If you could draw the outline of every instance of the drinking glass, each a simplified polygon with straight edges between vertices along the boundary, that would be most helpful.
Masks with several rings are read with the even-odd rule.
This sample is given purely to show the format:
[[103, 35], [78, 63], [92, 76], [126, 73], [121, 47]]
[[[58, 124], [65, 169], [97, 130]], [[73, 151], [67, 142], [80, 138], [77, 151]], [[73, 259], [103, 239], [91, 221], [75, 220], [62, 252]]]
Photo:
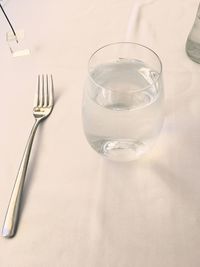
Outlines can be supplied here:
[[89, 60], [88, 69], [88, 76], [84, 90], [82, 112], [83, 126], [86, 137], [90, 145], [100, 154], [112, 160], [123, 161], [127, 161], [134, 160], [138, 158], [150, 149], [158, 136], [163, 124], [163, 99], [162, 64], [157, 54], [151, 49], [140, 44], [128, 42], [119, 42], [117, 43], [112, 43], [102, 47], [92, 54]]

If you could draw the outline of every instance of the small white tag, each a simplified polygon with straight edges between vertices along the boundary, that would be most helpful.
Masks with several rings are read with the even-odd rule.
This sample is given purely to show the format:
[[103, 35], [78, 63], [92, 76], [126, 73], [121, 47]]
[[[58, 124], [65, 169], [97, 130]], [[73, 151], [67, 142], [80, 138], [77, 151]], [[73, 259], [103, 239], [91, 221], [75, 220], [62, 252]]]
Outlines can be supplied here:
[[24, 30], [20, 30], [16, 31], [16, 35], [15, 36], [13, 32], [7, 32], [6, 35], [6, 40], [9, 46], [9, 48], [13, 57], [18, 57], [30, 55], [30, 51], [25, 45], [25, 35]]

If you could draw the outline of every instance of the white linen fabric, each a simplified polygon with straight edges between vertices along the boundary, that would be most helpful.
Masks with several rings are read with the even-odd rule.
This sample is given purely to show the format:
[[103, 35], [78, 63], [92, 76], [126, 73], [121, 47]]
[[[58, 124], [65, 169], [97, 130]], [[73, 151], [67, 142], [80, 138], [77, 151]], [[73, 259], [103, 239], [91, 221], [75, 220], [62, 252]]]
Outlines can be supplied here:
[[[2, 226], [9, 198], [28, 134], [33, 121], [32, 113], [32, 102], [36, 87], [36, 78], [38, 73], [54, 73], [56, 103], [53, 113], [40, 127], [34, 145], [28, 171], [19, 226], [16, 237], [8, 240], [0, 237], [0, 267], [162, 267], [200, 267], [200, 181], [199, 177], [200, 163], [200, 66], [189, 59], [185, 52], [185, 43], [195, 17], [198, 5], [198, 0], [154, 0], [150, 1], [116, 0], [86, 0], [60, 1], [46, 0], [41, 1], [8, 0], [4, 6], [17, 29], [24, 28], [31, 55], [26, 57], [12, 58], [5, 40], [5, 34], [9, 29], [4, 17], [0, 15], [0, 68], [1, 72], [0, 89], [0, 108], [1, 120], [0, 143], [0, 222]], [[87, 73], [87, 62], [91, 53], [102, 45], [117, 41], [129, 41], [138, 42], [148, 46], [157, 52], [163, 63], [163, 71], [165, 95], [165, 123], [159, 139], [154, 149], [140, 160], [129, 163], [118, 163], [105, 160], [95, 153], [86, 142], [82, 129], [81, 114], [82, 91]]]

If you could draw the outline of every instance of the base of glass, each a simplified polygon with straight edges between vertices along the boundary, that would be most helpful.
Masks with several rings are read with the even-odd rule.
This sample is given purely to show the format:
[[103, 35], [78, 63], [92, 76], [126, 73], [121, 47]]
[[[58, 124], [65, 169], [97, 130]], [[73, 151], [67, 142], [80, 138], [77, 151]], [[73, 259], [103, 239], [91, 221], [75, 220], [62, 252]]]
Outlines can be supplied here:
[[128, 139], [111, 139], [109, 140], [107, 139], [100, 140], [91, 143], [92, 147], [101, 155], [111, 160], [124, 162], [127, 161], [131, 161], [136, 160], [142, 156], [144, 154], [151, 148], [150, 143], [146, 144], [138, 140]]

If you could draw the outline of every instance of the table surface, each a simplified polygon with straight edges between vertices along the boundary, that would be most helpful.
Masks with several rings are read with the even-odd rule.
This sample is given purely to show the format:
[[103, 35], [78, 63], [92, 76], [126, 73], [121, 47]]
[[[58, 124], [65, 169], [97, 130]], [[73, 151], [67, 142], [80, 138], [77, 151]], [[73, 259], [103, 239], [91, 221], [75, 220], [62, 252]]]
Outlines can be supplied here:
[[[9, 0], [5, 2], [5, 8], [16, 29], [24, 29], [28, 46], [31, 50], [31, 56], [16, 58], [12, 57], [5, 39], [5, 34], [9, 29], [4, 17], [0, 16], [0, 68], [1, 72], [0, 101], [1, 126], [0, 137], [0, 222], [2, 226], [8, 202], [25, 144], [33, 122], [32, 107], [38, 73], [53, 73], [54, 78], [56, 103], [53, 113], [39, 128], [32, 153], [25, 186], [20, 221], [17, 234], [13, 239], [0, 238], [0, 267], [7, 267], [165, 267], [200, 267], [200, 181], [199, 177], [200, 163], [200, 66], [189, 59], [185, 52], [185, 42], [194, 20], [198, 5], [198, 0], [154, 0], [150, 1], [116, 0], [86, 0], [60, 1], [46, 0], [41, 1]], [[117, 41], [134, 41], [149, 46], [159, 54], [163, 63], [163, 71], [165, 95], [165, 124], [155, 148], [142, 159], [131, 163], [119, 163], [107, 161], [94, 152], [86, 142], [82, 128], [81, 115], [82, 92], [87, 72], [87, 61], [92, 52], [104, 44]]]

